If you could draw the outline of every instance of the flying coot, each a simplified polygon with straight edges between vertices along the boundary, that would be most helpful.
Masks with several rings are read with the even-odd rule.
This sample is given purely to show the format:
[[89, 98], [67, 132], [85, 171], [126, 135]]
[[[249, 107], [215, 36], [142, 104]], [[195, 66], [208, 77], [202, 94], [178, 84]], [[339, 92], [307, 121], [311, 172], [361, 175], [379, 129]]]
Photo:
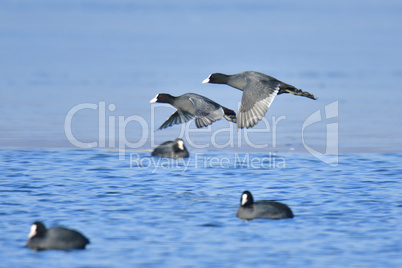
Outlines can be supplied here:
[[247, 220], [250, 220], [260, 218], [278, 219], [285, 218], [293, 218], [293, 214], [290, 208], [286, 205], [278, 202], [265, 200], [258, 201], [254, 202], [252, 194], [248, 191], [244, 191], [241, 196], [240, 205], [237, 212], [237, 217]]
[[237, 129], [242, 128], [250, 128], [257, 124], [265, 115], [268, 109], [276, 96], [283, 93], [290, 93], [296, 95], [307, 97], [312, 99], [316, 99], [314, 95], [278, 80], [275, 78], [265, 74], [253, 71], [247, 71], [232, 75], [228, 75], [220, 73], [213, 73], [201, 83], [207, 83], [226, 84], [235, 88], [243, 91], [241, 103], [238, 114]]
[[55, 227], [48, 229], [45, 226], [42, 222], [35, 222], [32, 226], [29, 234], [29, 238], [27, 242], [27, 247], [36, 250], [58, 249], [61, 250], [80, 249], [84, 249], [86, 245], [90, 243], [88, 239], [80, 233], [74, 230], [67, 229], [63, 227]]
[[154, 150], [151, 155], [154, 156], [172, 158], [178, 159], [183, 158], [188, 158], [189, 154], [186, 148], [182, 139], [178, 138], [176, 140], [172, 141], [167, 141], [161, 144], [156, 148]]
[[164, 103], [168, 103], [178, 109], [158, 128], [163, 129], [171, 126], [175, 124], [179, 124], [187, 122], [195, 116], [195, 121], [197, 128], [205, 127], [211, 124], [215, 121], [219, 120], [223, 117], [227, 120], [236, 123], [236, 115], [234, 111], [222, 106], [206, 97], [193, 93], [187, 93], [177, 97], [164, 93], [156, 94], [156, 97], [149, 102], [152, 103], [157, 102]]

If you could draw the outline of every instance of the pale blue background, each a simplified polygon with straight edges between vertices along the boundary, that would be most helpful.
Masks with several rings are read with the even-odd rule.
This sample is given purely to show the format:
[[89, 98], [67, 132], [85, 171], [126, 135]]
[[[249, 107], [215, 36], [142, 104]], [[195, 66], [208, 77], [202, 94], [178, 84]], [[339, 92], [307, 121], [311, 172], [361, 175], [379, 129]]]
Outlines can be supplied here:
[[[329, 121], [339, 123], [339, 136], [340, 152], [399, 152], [402, 147], [400, 110], [402, 71], [402, 4], [398, 1], [338, 1], [334, 2], [312, 1], [168, 1], [1, 1], [0, 6], [0, 132], [0, 148], [49, 148], [72, 147], [64, 133], [64, 120], [68, 111], [77, 104], [105, 102], [116, 106], [116, 110], [106, 114], [113, 117], [139, 115], [150, 125], [151, 110], [149, 100], [161, 91], [177, 95], [187, 92], [196, 92], [209, 97], [226, 106], [236, 110], [242, 93], [230, 87], [219, 85], [204, 85], [200, 82], [213, 72], [235, 73], [247, 70], [261, 71], [315, 94], [319, 98], [315, 102], [305, 98], [283, 95], [276, 98], [266, 117], [269, 121], [274, 116], [286, 116], [277, 131], [277, 150], [305, 152], [301, 138], [301, 126], [308, 116], [334, 101], [339, 101], [339, 118]], [[98, 141], [98, 116], [96, 111], [87, 109], [74, 116], [72, 128], [77, 139], [81, 141]], [[325, 145], [326, 121], [311, 127], [306, 133], [306, 142], [322, 151]], [[179, 136], [180, 126], [155, 133], [155, 144]], [[127, 126], [126, 138], [133, 142], [139, 141], [144, 129], [133, 123]], [[173, 111], [170, 107], [163, 110], [155, 110], [157, 128]], [[272, 142], [271, 134], [255, 134], [254, 141]], [[210, 135], [195, 133], [193, 140], [209, 141]], [[150, 132], [144, 134], [146, 141], [143, 150], [152, 147]], [[231, 126], [226, 121], [214, 123], [213, 130]]]

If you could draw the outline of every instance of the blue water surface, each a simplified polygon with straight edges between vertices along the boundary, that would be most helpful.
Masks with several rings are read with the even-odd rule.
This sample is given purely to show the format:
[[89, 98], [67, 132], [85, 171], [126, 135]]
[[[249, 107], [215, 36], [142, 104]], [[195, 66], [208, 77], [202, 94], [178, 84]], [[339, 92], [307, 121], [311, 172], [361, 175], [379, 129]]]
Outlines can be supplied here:
[[[2, 206], [0, 217], [2, 249], [0, 253], [3, 267], [130, 267], [168, 267], [205, 266], [220, 267], [269, 266], [292, 267], [399, 267], [402, 263], [401, 227], [402, 213], [401, 154], [355, 154], [341, 155], [338, 167], [332, 167], [306, 154], [246, 154], [204, 153], [192, 156], [187, 162], [150, 157], [150, 153], [136, 153], [132, 158], [128, 153], [125, 160], [119, 160], [118, 153], [98, 150], [1, 150], [0, 155], [2, 173], [0, 183]], [[48, 226], [63, 225], [79, 230], [91, 239], [91, 244], [83, 251], [56, 251], [36, 252], [24, 247], [31, 223], [40, 219]], [[245, 222], [235, 216], [243, 190], [250, 190], [256, 199], [272, 199], [289, 204], [296, 218], [280, 220], [256, 220]]]

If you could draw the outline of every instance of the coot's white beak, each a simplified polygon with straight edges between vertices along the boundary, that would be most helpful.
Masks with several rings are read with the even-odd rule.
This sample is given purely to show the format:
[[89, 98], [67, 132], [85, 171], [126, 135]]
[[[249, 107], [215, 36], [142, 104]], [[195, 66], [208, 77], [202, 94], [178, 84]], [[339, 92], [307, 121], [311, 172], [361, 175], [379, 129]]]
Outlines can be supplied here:
[[159, 94], [157, 94], [150, 102], [150, 103], [154, 103], [157, 102], [157, 98]]
[[36, 235], [37, 231], [37, 227], [35, 224], [31, 226], [30, 232], [28, 236], [28, 238], [31, 238]]
[[178, 147], [180, 150], [184, 150], [184, 142], [181, 140], [179, 140], [177, 141]]
[[246, 204], [247, 202], [247, 194], [243, 194], [242, 196], [242, 200], [241, 204], [242, 206]]
[[202, 81], [202, 83], [209, 83], [210, 79], [210, 75], [208, 78]]

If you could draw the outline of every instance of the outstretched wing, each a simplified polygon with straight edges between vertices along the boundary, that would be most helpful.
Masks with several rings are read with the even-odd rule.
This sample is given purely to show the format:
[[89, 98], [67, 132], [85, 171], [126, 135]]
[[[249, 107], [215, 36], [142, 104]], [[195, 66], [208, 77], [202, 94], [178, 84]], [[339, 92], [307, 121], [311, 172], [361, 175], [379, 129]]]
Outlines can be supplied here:
[[192, 116], [190, 113], [183, 111], [176, 110], [159, 128], [158, 130], [160, 130], [171, 126], [177, 124], [179, 124], [187, 122], [193, 118], [193, 114]]
[[204, 97], [202, 98], [193, 98], [189, 97], [190, 101], [193, 103], [195, 111], [195, 119], [196, 127], [199, 128], [205, 127], [211, 124], [215, 121], [219, 120], [223, 117], [224, 113], [224, 111], [221, 106], [217, 103], [209, 99]]
[[278, 92], [280, 88], [281, 82], [277, 80], [272, 82], [265, 80], [248, 79], [246, 86], [243, 90], [243, 94], [241, 104], [238, 115], [237, 122], [237, 129], [242, 128], [248, 128], [252, 127], [258, 123], [265, 115], [268, 109], [272, 103]]

